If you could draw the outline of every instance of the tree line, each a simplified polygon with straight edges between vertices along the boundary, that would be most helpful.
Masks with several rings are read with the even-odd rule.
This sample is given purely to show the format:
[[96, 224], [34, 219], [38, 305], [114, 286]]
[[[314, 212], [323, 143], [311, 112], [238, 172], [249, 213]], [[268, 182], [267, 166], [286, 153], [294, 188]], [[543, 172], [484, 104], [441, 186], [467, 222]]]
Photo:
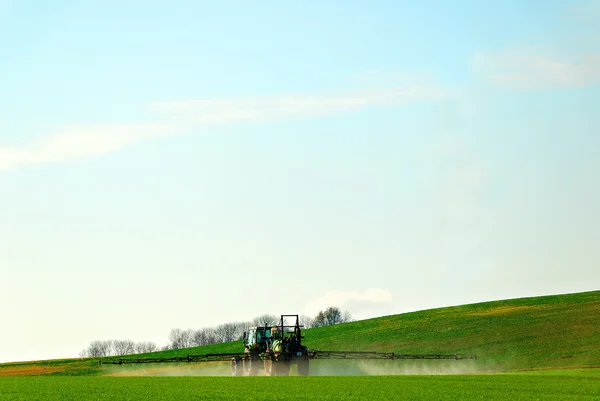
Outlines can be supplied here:
[[98, 357], [113, 356], [135, 354], [152, 352], [160, 350], [154, 342], [135, 342], [131, 340], [104, 340], [106, 341], [97, 340], [91, 342], [85, 349], [81, 351], [79, 355], [82, 357]]
[[[81, 357], [97, 357], [116, 356], [151, 352], [186, 348], [228, 342], [241, 339], [248, 327], [257, 326], [274, 326], [279, 323], [280, 317], [272, 314], [264, 314], [249, 321], [228, 322], [217, 326], [197, 329], [186, 329], [174, 328], [170, 331], [167, 344], [161, 347], [152, 342], [136, 342], [129, 340], [109, 340], [103, 341], [99, 340], [93, 341], [79, 353]], [[332, 306], [318, 312], [314, 318], [303, 314], [299, 316], [300, 324], [306, 328], [310, 328], [326, 326], [353, 321], [350, 311], [342, 311], [339, 307]]]

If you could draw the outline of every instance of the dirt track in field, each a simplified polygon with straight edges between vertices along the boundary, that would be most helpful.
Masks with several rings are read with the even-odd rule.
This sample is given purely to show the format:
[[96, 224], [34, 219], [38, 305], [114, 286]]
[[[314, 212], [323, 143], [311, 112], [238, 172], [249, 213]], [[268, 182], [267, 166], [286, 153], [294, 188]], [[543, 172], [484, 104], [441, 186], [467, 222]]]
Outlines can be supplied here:
[[64, 368], [60, 367], [50, 367], [28, 366], [24, 366], [22, 367], [16, 366], [14, 367], [0, 368], [0, 376], [19, 376], [42, 375], [57, 372], [64, 370]]

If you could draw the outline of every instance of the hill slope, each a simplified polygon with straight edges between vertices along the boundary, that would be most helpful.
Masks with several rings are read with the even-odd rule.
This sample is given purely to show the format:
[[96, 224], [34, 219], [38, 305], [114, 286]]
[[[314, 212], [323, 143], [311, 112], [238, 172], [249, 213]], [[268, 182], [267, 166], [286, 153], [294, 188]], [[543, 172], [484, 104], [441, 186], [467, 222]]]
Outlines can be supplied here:
[[[476, 353], [478, 357], [477, 365], [485, 370], [502, 371], [520, 369], [589, 366], [600, 366], [600, 291], [582, 293], [504, 300], [429, 310], [377, 318], [304, 331], [306, 344], [310, 349], [331, 350], [384, 351], [402, 353]], [[153, 353], [144, 356], [166, 357], [208, 353], [241, 352], [241, 345], [238, 341], [222, 344]], [[69, 366], [69, 360], [38, 362], [35, 366]], [[89, 371], [94, 368], [94, 360], [72, 360]], [[0, 368], [0, 374], [11, 366], [15, 368], [16, 364], [2, 364]], [[64, 373], [73, 374], [79, 371], [72, 366]], [[29, 364], [19, 364], [24, 370]], [[63, 370], [59, 370], [47, 373], [57, 374]]]
[[515, 299], [436, 309], [372, 319], [339, 326], [333, 326], [306, 332], [306, 341], [313, 349], [379, 350], [384, 351], [426, 353], [476, 353], [481, 363], [495, 370], [584, 366], [600, 366], [600, 291], [582, 293]]

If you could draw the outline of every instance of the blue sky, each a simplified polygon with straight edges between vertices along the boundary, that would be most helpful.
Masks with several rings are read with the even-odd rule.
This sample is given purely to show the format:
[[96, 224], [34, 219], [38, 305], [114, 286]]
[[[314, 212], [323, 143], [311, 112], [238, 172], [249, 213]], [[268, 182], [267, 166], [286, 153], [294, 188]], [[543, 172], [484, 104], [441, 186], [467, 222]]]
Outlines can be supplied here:
[[597, 109], [600, 99], [600, 4], [596, 1], [505, 1], [493, 5], [481, 2], [319, 1], [293, 5], [280, 2], [224, 2], [0, 1], [0, 305], [0, 321], [13, 329], [0, 332], [0, 361], [74, 356], [92, 340], [116, 338], [166, 343], [170, 328], [198, 328], [269, 313], [308, 313], [335, 303], [360, 318], [470, 302], [597, 289], [600, 233], [600, 162], [596, 156], [600, 143]]

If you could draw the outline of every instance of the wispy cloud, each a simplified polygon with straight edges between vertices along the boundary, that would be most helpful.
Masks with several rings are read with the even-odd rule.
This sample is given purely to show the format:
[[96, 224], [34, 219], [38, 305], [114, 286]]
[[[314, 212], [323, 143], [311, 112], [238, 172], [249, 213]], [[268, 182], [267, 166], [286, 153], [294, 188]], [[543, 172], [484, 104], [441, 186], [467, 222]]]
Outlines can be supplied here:
[[537, 48], [522, 48], [475, 55], [473, 62], [473, 67], [476, 73], [493, 84], [502, 88], [514, 90], [525, 90], [549, 88], [566, 88], [596, 85], [600, 83], [600, 53], [593, 53], [567, 57], [559, 57], [551, 55], [547, 52]]
[[17, 147], [0, 147], [0, 170], [10, 170], [33, 164], [66, 162], [98, 155], [117, 150], [148, 138], [171, 135], [177, 132], [175, 126], [164, 124], [143, 124], [127, 125], [123, 124], [92, 127], [86, 126], [71, 126], [65, 127], [54, 134], [21, 145]]
[[151, 110], [163, 113], [171, 117], [194, 123], [216, 123], [250, 121], [269, 121], [287, 118], [325, 115], [353, 111], [375, 105], [399, 104], [422, 100], [433, 100], [445, 97], [449, 94], [438, 86], [417, 86], [397, 87], [378, 89], [369, 89], [333, 94], [305, 94], [226, 99], [210, 99], [186, 100], [155, 102], [150, 105]]
[[230, 99], [207, 99], [164, 101], [151, 103], [148, 109], [162, 115], [164, 123], [158, 124], [143, 123], [137, 124], [123, 124], [100, 126], [67, 126], [41, 138], [15, 147], [0, 147], [0, 170], [9, 170], [34, 164], [66, 162], [91, 157], [118, 150], [147, 139], [161, 136], [182, 134], [189, 129], [208, 124], [217, 124], [241, 122], [254, 122], [323, 115], [355, 111], [369, 106], [404, 103], [422, 100], [439, 99], [448, 95], [439, 86], [421, 86], [396, 87], [380, 89], [369, 89], [332, 94], [322, 94], [286, 95], [266, 97], [254, 97]]

